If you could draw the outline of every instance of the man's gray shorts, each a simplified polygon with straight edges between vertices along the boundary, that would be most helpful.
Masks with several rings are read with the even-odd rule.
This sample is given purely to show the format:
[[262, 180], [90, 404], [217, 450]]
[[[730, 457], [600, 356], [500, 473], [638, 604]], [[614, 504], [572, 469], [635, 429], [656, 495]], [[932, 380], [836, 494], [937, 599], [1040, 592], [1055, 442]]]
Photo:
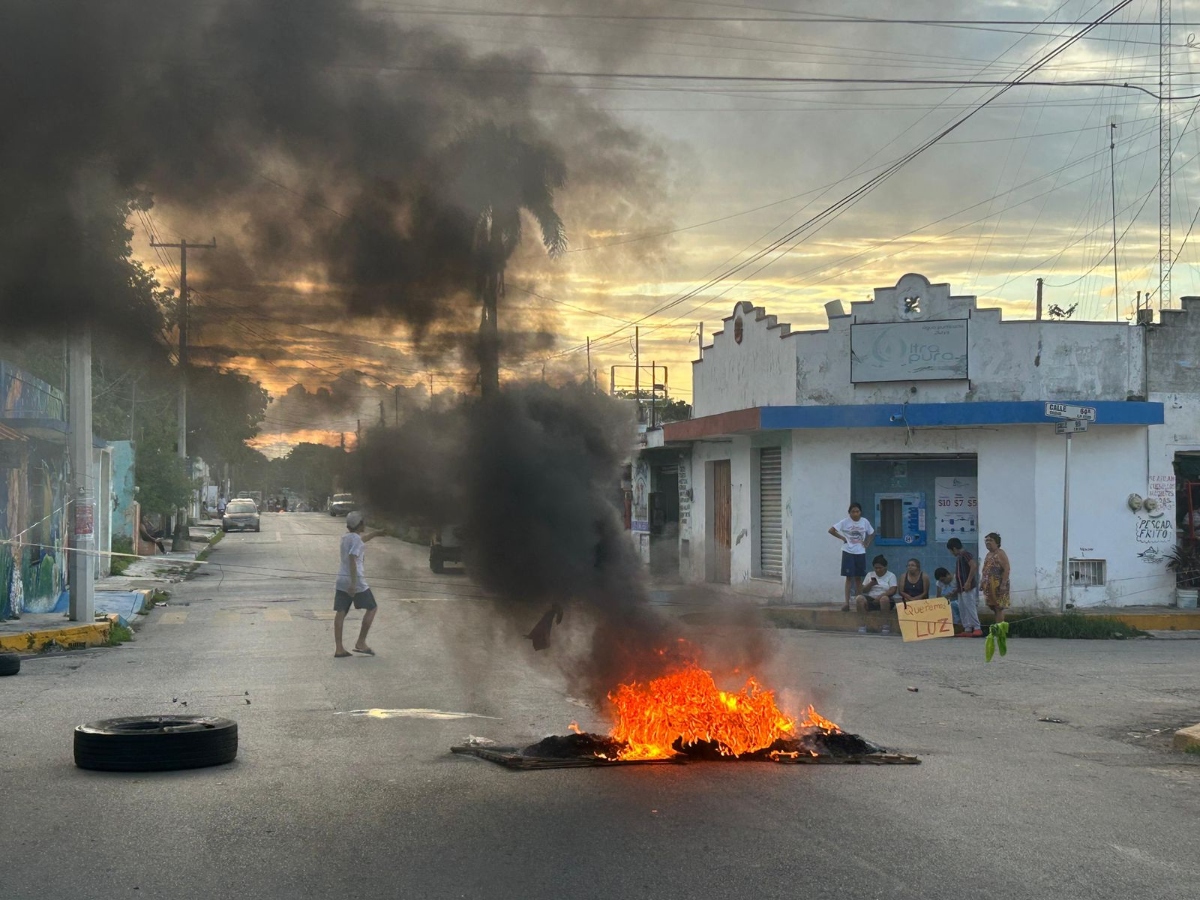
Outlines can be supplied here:
[[357, 609], [369, 610], [375, 609], [377, 605], [372, 592], [370, 589], [352, 596], [345, 591], [337, 590], [335, 594], [334, 610], [338, 612], [348, 612], [352, 604]]

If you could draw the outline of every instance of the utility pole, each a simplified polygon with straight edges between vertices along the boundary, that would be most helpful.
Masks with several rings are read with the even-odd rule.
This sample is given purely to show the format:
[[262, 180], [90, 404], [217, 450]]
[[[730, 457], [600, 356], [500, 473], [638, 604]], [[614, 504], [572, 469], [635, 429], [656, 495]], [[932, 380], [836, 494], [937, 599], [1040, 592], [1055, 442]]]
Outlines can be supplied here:
[[656, 404], [657, 398], [656, 375], [656, 361], [652, 361], [651, 395], [650, 418], [650, 427], [653, 429], [656, 423]]
[[1109, 123], [1110, 133], [1110, 175], [1112, 206], [1113, 267], [1114, 271], [1114, 310], [1115, 322], [1120, 320], [1118, 269], [1118, 262], [1117, 253], [1118, 249], [1116, 215], [1115, 178], [1115, 134], [1117, 127], [1117, 121], [1110, 119]]
[[1064, 463], [1063, 523], [1061, 576], [1060, 612], [1066, 612], [1070, 596], [1069, 561], [1069, 521], [1070, 499], [1070, 466], [1072, 433], [1068, 432], [1066, 436]]
[[[188, 462], [187, 441], [187, 382], [188, 364], [189, 294], [187, 282], [187, 249], [216, 249], [215, 236], [208, 244], [188, 243], [184, 238], [178, 243], [164, 243], [152, 240], [150, 245], [155, 248], [180, 249], [179, 343], [178, 364], [179, 378], [177, 454], [186, 467]], [[185, 550], [188, 537], [186, 523], [188, 512], [184, 510], [177, 510], [176, 523], [173, 535], [172, 551]], [[188, 471], [187, 475], [190, 482], [192, 472]]]
[[1158, 86], [1159, 104], [1158, 108], [1159, 142], [1159, 250], [1158, 254], [1159, 274], [1158, 303], [1160, 313], [1165, 302], [1168, 307], [1172, 301], [1171, 275], [1172, 263], [1172, 237], [1171, 232], [1173, 159], [1171, 109], [1172, 76], [1171, 13], [1171, 0], [1159, 0], [1159, 81]]
[[589, 388], [593, 393], [595, 390], [595, 386], [593, 381], [591, 361], [590, 344], [590, 335], [587, 338], [587, 375]]
[[699, 324], [698, 333], [698, 359], [703, 359], [703, 342], [704, 324], [701, 320]]
[[1040, 277], [1036, 281], [1036, 318], [1039, 322], [1042, 318], [1043, 306], [1043, 287], [1044, 279]]
[[69, 348], [70, 458], [72, 477], [72, 526], [68, 561], [69, 597], [69, 617], [71, 621], [91, 623], [94, 617], [95, 488], [93, 482], [92, 451], [92, 406], [91, 339], [90, 331], [86, 330], [70, 338]]
[[634, 349], [635, 363], [635, 398], [637, 413], [637, 421], [640, 425], [643, 419], [640, 392], [640, 326], [635, 326], [635, 345]]

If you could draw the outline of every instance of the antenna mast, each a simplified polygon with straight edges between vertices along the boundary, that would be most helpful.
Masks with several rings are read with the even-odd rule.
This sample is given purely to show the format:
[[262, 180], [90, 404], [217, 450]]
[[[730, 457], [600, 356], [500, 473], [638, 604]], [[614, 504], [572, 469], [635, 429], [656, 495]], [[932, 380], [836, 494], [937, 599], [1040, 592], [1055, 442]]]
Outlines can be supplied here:
[[1172, 302], [1171, 278], [1172, 258], [1171, 211], [1172, 162], [1171, 93], [1171, 0], [1159, 0], [1160, 24], [1159, 69], [1159, 140], [1160, 162], [1159, 189], [1159, 273], [1158, 306], [1160, 311]]

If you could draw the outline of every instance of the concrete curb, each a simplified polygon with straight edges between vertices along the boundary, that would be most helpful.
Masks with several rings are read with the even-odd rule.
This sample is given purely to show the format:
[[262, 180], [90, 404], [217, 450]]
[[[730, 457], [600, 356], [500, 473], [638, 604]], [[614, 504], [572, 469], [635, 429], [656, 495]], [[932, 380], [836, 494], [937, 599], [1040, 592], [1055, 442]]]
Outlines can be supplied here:
[[112, 627], [117, 621], [117, 614], [110, 614], [104, 621], [86, 625], [79, 625], [0, 636], [0, 651], [24, 653], [38, 653], [55, 646], [62, 649], [78, 649], [102, 645], [108, 640]]
[[1181, 729], [1175, 732], [1173, 740], [1173, 749], [1179, 751], [1200, 752], [1200, 723], [1189, 727]]

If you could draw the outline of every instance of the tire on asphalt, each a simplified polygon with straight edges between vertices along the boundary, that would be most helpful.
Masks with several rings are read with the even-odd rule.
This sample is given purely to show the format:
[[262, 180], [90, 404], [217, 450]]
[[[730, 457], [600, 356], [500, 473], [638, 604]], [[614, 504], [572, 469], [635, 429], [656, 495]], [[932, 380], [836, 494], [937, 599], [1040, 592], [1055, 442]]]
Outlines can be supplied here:
[[441, 556], [431, 553], [429, 563], [431, 571], [436, 574], [444, 574], [444, 561]]
[[20, 657], [17, 653], [5, 652], [0, 654], [0, 676], [9, 676], [18, 674], [20, 670]]
[[163, 771], [207, 767], [229, 763], [236, 757], [238, 742], [236, 722], [226, 718], [178, 715], [111, 718], [78, 726], [74, 733], [74, 760], [79, 768], [107, 771]]

